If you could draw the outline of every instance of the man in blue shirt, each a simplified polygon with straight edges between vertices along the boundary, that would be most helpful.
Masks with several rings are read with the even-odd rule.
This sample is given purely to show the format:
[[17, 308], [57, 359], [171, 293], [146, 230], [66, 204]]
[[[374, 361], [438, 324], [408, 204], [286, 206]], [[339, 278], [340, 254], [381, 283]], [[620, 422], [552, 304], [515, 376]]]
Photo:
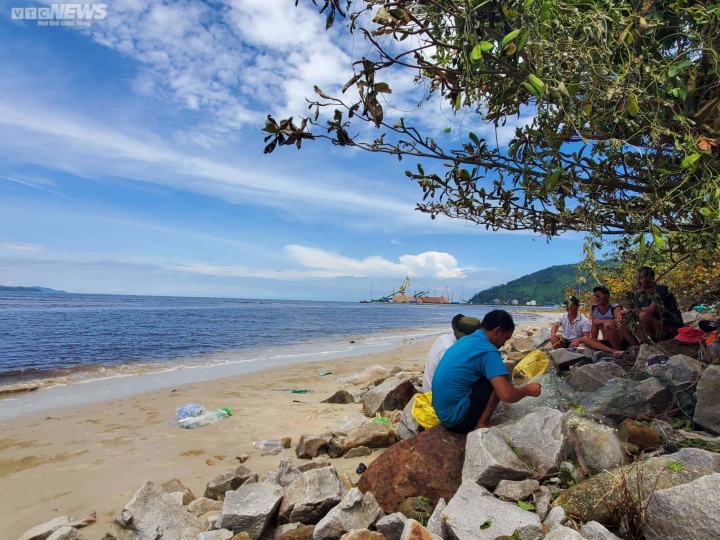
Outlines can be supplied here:
[[512, 336], [515, 327], [512, 317], [504, 310], [493, 310], [484, 317], [479, 330], [460, 339], [446, 351], [434, 374], [432, 402], [435, 411], [443, 426], [452, 431], [459, 433], [468, 433], [478, 428], [488, 427], [491, 416], [500, 401], [514, 403], [527, 396], [538, 397], [541, 392], [541, 385], [534, 381], [519, 387], [512, 386], [507, 378], [509, 374], [498, 349]]

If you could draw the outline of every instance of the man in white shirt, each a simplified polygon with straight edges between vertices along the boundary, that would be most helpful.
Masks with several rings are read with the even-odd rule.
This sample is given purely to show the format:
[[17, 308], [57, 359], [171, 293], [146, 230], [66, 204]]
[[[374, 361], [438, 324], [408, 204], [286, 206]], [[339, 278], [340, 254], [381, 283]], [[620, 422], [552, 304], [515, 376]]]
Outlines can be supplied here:
[[473, 317], [466, 317], [459, 313], [452, 319], [451, 324], [454, 333], [441, 335], [433, 344], [428, 354], [426, 362], [422, 388], [424, 393], [432, 391], [432, 381], [435, 370], [447, 349], [462, 337], [473, 333], [480, 327], [481, 321]]
[[[581, 338], [590, 336], [591, 326], [589, 319], [583, 315], [579, 313], [579, 301], [577, 297], [573, 296], [565, 302], [566, 308], [566, 313], [559, 316], [558, 320], [551, 326], [551, 335], [550, 339], [554, 349], [562, 348], [577, 347], [581, 344]], [[557, 336], [557, 330], [562, 326], [562, 336]]]

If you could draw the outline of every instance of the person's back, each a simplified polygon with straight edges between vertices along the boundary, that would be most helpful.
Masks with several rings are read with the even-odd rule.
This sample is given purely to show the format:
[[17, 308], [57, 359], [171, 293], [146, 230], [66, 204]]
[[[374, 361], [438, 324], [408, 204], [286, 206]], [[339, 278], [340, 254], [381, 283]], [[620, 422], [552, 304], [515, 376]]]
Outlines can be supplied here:
[[432, 391], [432, 383], [434, 379], [434, 375], [437, 367], [446, 352], [457, 340], [454, 334], [443, 334], [433, 344], [428, 354], [425, 366], [422, 389], [424, 393]]

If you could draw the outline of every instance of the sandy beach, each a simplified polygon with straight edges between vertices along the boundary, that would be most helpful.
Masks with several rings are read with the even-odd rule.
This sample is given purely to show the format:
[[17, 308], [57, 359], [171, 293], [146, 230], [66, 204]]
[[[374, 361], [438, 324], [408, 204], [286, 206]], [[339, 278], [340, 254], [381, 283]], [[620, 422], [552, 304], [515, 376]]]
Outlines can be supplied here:
[[[344, 386], [337, 379], [364, 371], [366, 367], [379, 364], [389, 369], [395, 366], [408, 370], [423, 363], [433, 339], [410, 341], [391, 351], [339, 359], [304, 363], [239, 376], [164, 389], [109, 401], [49, 410], [17, 417], [0, 423], [0, 488], [4, 501], [0, 507], [1, 539], [15, 540], [29, 528], [62, 515], [85, 517], [93, 511], [97, 512], [97, 523], [81, 530], [91, 540], [100, 540], [113, 520], [145, 480], [151, 480], [159, 484], [177, 477], [199, 498], [212, 478], [237, 466], [236, 456], [247, 452], [251, 457], [244, 465], [259, 474], [276, 469], [281, 458], [290, 457], [298, 464], [293, 447], [302, 434], [319, 433], [340, 427], [345, 416], [361, 415], [361, 404], [335, 405], [319, 403]], [[199, 403], [210, 409], [228, 406], [235, 413], [231, 418], [199, 429], [185, 430], [173, 425], [176, 409], [187, 403]], [[252, 443], [259, 439], [277, 439], [291, 436], [294, 445], [276, 456], [261, 456]], [[360, 461], [367, 463], [379, 454], [377, 450], [372, 456], [352, 459], [337, 458], [332, 462], [340, 474], [347, 473], [357, 482], [355, 470]], [[305, 395], [282, 391], [294, 388], [310, 390]], [[333, 372], [320, 378], [318, 372]]]

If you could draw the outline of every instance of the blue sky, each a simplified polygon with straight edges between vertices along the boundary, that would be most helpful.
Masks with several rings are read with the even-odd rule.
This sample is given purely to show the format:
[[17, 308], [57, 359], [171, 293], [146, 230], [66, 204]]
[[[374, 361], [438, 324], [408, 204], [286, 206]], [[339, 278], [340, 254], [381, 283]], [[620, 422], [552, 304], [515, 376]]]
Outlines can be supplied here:
[[[332, 300], [358, 300], [386, 294], [410, 277], [409, 292], [427, 290], [439, 294], [445, 290], [456, 299], [552, 265], [577, 262], [582, 256], [581, 237], [573, 235], [551, 241], [526, 233], [493, 233], [463, 221], [431, 218], [414, 210], [423, 192], [403, 174], [411, 164], [388, 157], [335, 148], [320, 142], [307, 144], [302, 151], [284, 148], [264, 156], [262, 126], [268, 112], [279, 118], [304, 115], [315, 84], [333, 95], [352, 75], [352, 61], [361, 58], [368, 45], [337, 28], [325, 33], [324, 22], [308, 0], [294, 8], [294, 0], [232, 0], [171, 2], [122, 0], [108, 4], [106, 18], [91, 21], [91, 27], [41, 27], [33, 20], [11, 20], [11, 8], [45, 4], [9, 1], [0, 10], [0, 285], [42, 285], [74, 292]], [[445, 104], [434, 101], [413, 114], [401, 113], [440, 141], [472, 131], [505, 145], [513, 126], [497, 132], [466, 115], [454, 116]], [[419, 95], [410, 74], [395, 73], [385, 118], [416, 107]]]

